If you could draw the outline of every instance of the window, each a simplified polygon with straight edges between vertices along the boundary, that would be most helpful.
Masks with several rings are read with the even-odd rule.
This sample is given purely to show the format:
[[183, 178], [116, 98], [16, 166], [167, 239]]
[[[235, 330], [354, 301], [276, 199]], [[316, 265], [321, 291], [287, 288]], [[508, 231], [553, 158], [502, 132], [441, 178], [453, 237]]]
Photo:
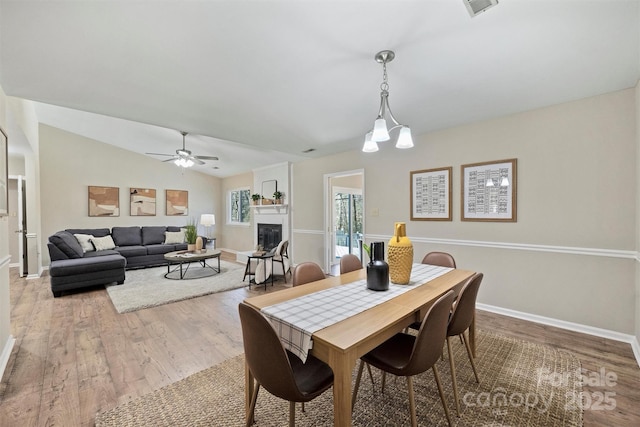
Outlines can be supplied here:
[[250, 189], [246, 188], [247, 189], [240, 189], [229, 191], [229, 209], [228, 214], [229, 222], [233, 224], [248, 224], [250, 216]]

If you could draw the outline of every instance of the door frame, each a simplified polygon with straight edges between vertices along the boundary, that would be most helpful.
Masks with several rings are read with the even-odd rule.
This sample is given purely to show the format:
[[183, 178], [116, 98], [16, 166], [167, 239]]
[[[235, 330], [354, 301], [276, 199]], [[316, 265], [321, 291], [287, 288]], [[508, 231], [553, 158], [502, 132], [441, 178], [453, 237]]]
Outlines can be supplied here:
[[[331, 179], [354, 175], [362, 175], [362, 194], [363, 212], [366, 212], [365, 187], [365, 169], [357, 169], [353, 170], [324, 174], [323, 180], [324, 220], [324, 257], [323, 268], [325, 272], [331, 272], [331, 256], [333, 252], [334, 236], [332, 215], [333, 211], [333, 193], [331, 190]], [[366, 215], [363, 215], [363, 237], [366, 233]]]
[[18, 229], [16, 232], [16, 237], [18, 240], [18, 253], [19, 275], [20, 277], [24, 277], [28, 272], [26, 268], [27, 261], [26, 250], [26, 235], [27, 231], [24, 226], [26, 219], [26, 212], [23, 211], [26, 204], [26, 195], [24, 191], [24, 187], [26, 183], [26, 178], [22, 175], [10, 175], [8, 179], [17, 181], [17, 215]]

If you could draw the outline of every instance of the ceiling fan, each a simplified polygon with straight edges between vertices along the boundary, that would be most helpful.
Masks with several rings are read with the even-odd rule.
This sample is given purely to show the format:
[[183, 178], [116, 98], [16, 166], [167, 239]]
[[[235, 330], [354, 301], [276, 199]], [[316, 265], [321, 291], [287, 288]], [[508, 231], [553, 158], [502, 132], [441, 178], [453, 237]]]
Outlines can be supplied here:
[[182, 149], [176, 149], [176, 154], [150, 153], [145, 153], [149, 155], [165, 156], [169, 156], [170, 158], [162, 162], [166, 162], [173, 161], [177, 166], [186, 167], [190, 167], [196, 164], [203, 165], [206, 163], [202, 160], [218, 160], [218, 157], [212, 156], [198, 156], [192, 155], [191, 151], [185, 148], [185, 138], [188, 132], [183, 131], [181, 132], [183, 139]]

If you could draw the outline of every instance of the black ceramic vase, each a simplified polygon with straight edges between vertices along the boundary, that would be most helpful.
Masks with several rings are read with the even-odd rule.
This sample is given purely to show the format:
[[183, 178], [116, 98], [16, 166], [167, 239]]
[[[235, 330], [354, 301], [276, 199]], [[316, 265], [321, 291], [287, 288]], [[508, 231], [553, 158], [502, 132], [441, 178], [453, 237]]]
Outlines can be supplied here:
[[384, 291], [389, 289], [389, 266], [384, 260], [384, 242], [373, 242], [371, 245], [371, 260], [367, 265], [367, 288], [376, 291]]

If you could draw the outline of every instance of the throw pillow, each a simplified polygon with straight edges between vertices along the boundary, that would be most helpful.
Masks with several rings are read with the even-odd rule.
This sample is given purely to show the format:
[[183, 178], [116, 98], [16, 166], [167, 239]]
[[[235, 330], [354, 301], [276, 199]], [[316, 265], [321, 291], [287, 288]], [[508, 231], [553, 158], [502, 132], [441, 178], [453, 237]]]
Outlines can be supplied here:
[[95, 249], [91, 241], [94, 237], [93, 235], [87, 234], [74, 234], [75, 238], [77, 239], [81, 246], [84, 253], [94, 251]]
[[105, 236], [103, 237], [94, 237], [94, 238], [90, 240], [93, 244], [96, 250], [97, 251], [113, 249], [115, 248], [115, 244], [111, 236]]
[[175, 232], [171, 232], [167, 231], [166, 233], [165, 231], [165, 239], [164, 244], [179, 244], [184, 243], [185, 239], [184, 235], [184, 231]]

